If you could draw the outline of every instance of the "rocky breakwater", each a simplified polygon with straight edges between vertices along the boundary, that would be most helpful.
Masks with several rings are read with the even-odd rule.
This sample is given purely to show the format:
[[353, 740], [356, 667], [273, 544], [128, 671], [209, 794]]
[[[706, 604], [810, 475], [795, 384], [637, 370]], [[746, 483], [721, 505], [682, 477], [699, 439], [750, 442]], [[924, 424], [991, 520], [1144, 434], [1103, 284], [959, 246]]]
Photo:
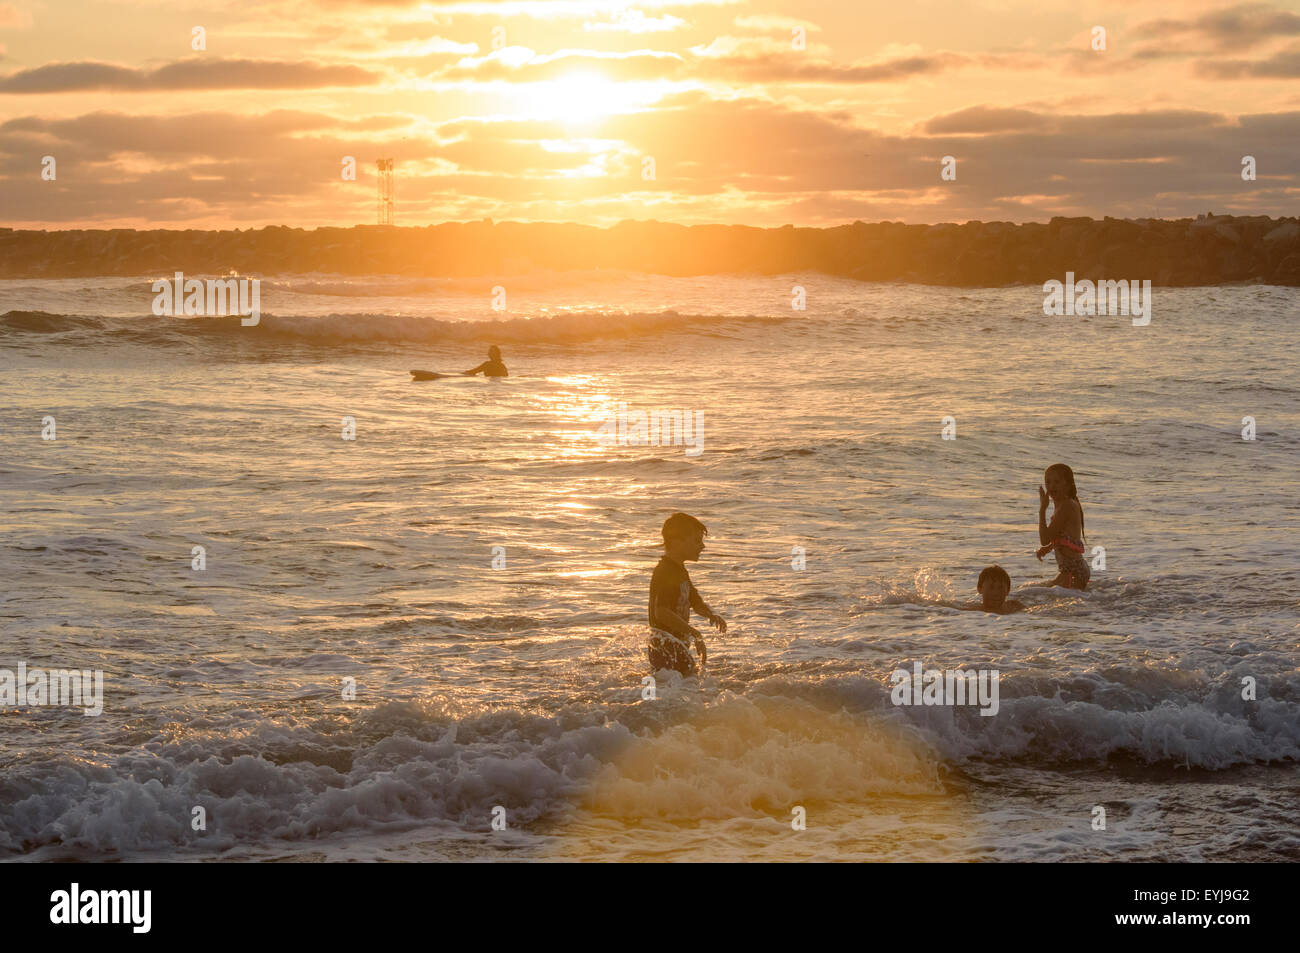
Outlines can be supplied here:
[[870, 281], [900, 281], [959, 286], [1037, 284], [1072, 272], [1081, 279], [1149, 280], [1158, 287], [1262, 282], [1300, 287], [1300, 219], [1206, 215], [1178, 220], [1055, 217], [1049, 223], [970, 222], [963, 224], [915, 225], [858, 222], [833, 228], [762, 228], [717, 225], [687, 226], [653, 222], [624, 222], [609, 228], [565, 224], [480, 221], [411, 228], [366, 226], [306, 230], [281, 226], [247, 230], [0, 230], [0, 278], [45, 278], [108, 275], [258, 275], [314, 272], [440, 276], [504, 276], [532, 270], [608, 268], [675, 275], [726, 273], [777, 274], [812, 271]]

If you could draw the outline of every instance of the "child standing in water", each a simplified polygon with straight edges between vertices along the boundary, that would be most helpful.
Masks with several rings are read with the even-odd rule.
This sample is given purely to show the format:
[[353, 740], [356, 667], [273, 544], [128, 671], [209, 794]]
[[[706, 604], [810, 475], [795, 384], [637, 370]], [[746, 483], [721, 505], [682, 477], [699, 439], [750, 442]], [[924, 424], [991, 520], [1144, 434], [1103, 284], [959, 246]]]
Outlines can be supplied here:
[[[1086, 591], [1090, 577], [1090, 567], [1084, 556], [1084, 517], [1071, 468], [1063, 463], [1050, 465], [1044, 472], [1045, 488], [1040, 486], [1039, 532], [1041, 547], [1036, 554], [1039, 561], [1050, 552], [1054, 552], [1059, 571], [1056, 577], [1038, 585], [1057, 586]], [[1053, 514], [1050, 523], [1045, 519], [1049, 498], [1053, 505]]]
[[690, 652], [692, 642], [699, 655], [701, 668], [707, 660], [707, 651], [700, 632], [690, 624], [691, 610], [703, 616], [722, 633], [726, 633], [726, 622], [707, 605], [693, 585], [684, 565], [685, 561], [697, 561], [703, 549], [707, 529], [697, 518], [678, 512], [669, 517], [662, 526], [665, 554], [652, 573], [649, 594], [648, 619], [651, 631], [647, 654], [653, 670], [672, 669], [685, 676], [696, 675], [696, 666]]

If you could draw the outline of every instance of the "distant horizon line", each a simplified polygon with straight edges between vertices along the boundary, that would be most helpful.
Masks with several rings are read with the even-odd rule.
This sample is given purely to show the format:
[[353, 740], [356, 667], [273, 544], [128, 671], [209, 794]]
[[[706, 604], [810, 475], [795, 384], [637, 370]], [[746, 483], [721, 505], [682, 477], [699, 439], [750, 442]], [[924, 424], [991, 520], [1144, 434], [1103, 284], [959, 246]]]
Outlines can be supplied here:
[[1046, 226], [1058, 221], [1103, 223], [1107, 221], [1179, 223], [1213, 219], [1285, 221], [1289, 219], [1300, 221], [1300, 211], [1290, 214], [1262, 213], [1220, 213], [1211, 211], [1171, 218], [1151, 216], [1127, 216], [1055, 215], [1045, 220], [968, 219], [961, 221], [913, 222], [897, 219], [864, 220], [860, 219], [825, 225], [807, 225], [788, 223], [780, 225], [758, 225], [730, 222], [675, 222], [656, 219], [623, 219], [608, 226], [569, 221], [500, 219], [485, 217], [474, 219], [451, 219], [420, 225], [360, 223], [299, 226], [284, 224], [245, 226], [173, 227], [165, 225], [141, 226], [95, 226], [37, 227], [21, 225], [0, 225], [0, 232], [30, 232], [37, 233], [130, 231], [135, 232], [255, 232], [271, 230], [310, 232], [326, 230], [422, 230], [453, 225], [498, 225], [563, 227], [606, 230], [635, 225], [651, 225], [684, 228], [743, 228], [761, 231], [796, 230], [823, 231], [860, 225], [870, 226], [887, 225], [934, 228], [948, 225], [960, 227], [971, 225]]

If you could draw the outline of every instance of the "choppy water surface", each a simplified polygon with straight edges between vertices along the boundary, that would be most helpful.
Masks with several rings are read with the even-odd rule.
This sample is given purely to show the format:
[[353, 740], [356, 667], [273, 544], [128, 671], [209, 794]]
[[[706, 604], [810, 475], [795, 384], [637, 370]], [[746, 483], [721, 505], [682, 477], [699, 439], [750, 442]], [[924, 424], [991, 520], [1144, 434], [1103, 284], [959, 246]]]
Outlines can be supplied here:
[[[1, 710], [0, 847], [11, 858], [1129, 859], [1297, 859], [1300, 739], [1297, 291], [1274, 287], [1157, 290], [1152, 324], [1136, 329], [1127, 318], [1044, 318], [1039, 288], [972, 290], [858, 284], [811, 275], [682, 279], [590, 273], [469, 281], [305, 275], [263, 282], [261, 324], [151, 316], [149, 278], [0, 282], [0, 493], [6, 527], [0, 542], [0, 666], [103, 668], [107, 698], [100, 718], [52, 707]], [[656, 701], [641, 700], [646, 592], [662, 519], [681, 509], [709, 524], [708, 548], [691, 576], [731, 629], [712, 637], [706, 678], [660, 682]], [[1091, 544], [1107, 552], [1088, 594], [1029, 588], [1022, 617], [960, 612], [983, 565], [1000, 562], [1018, 587], [1056, 572], [1034, 558], [1040, 471], [1057, 460], [1074, 466]], [[888, 673], [914, 663], [1001, 672], [999, 714], [891, 704]], [[618, 409], [702, 411], [704, 448], [601, 446], [594, 431]], [[479, 363], [489, 342], [502, 345], [513, 377], [410, 383], [407, 368], [460, 369]], [[489, 308], [495, 284], [507, 287], [509, 315]], [[489, 831], [493, 807], [505, 807], [509, 830]], [[793, 286], [807, 288], [807, 311], [791, 310]], [[208, 830], [191, 830], [192, 807], [206, 808]], [[1107, 808], [1107, 831], [1091, 829], [1093, 806]], [[807, 810], [808, 830], [791, 830], [792, 807]], [[191, 569], [192, 546], [206, 547], [206, 571]], [[45, 415], [57, 419], [57, 440], [40, 439]], [[1256, 418], [1257, 440], [1242, 440], [1242, 417]], [[939, 438], [946, 415], [956, 418], [957, 440]], [[356, 701], [341, 699], [342, 679], [356, 679]], [[342, 418], [355, 418], [356, 440], [342, 440]], [[1241, 699], [1245, 677], [1256, 680], [1258, 700]]]

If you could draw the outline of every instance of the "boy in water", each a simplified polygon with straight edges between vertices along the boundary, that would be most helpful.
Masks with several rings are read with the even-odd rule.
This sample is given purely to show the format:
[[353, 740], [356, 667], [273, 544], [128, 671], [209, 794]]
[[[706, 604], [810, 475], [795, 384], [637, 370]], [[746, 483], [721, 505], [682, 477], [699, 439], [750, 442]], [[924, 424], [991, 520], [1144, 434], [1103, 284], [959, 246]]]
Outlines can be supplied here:
[[707, 605], [692, 584], [684, 563], [698, 560], [703, 549], [707, 529], [698, 519], [680, 512], [670, 516], [662, 526], [665, 554], [653, 571], [649, 596], [649, 623], [651, 630], [647, 656], [653, 670], [672, 669], [685, 676], [696, 675], [696, 665], [690, 654], [690, 644], [694, 644], [699, 655], [701, 669], [707, 661], [707, 649], [699, 631], [689, 623], [691, 610], [704, 617], [722, 633], [727, 631], [726, 622]]
[[978, 610], [1000, 614], [1007, 614], [1024, 610], [1024, 604], [1017, 600], [1006, 598], [1012, 586], [1009, 574], [1000, 566], [992, 565], [985, 568], [978, 577], [977, 590], [982, 598], [981, 604], [970, 604], [961, 608], [968, 610]]
[[508, 377], [508, 371], [502, 360], [501, 352], [498, 346], [491, 345], [488, 354], [489, 359], [473, 369], [461, 372], [465, 375], [472, 376], [483, 373], [485, 377]]

